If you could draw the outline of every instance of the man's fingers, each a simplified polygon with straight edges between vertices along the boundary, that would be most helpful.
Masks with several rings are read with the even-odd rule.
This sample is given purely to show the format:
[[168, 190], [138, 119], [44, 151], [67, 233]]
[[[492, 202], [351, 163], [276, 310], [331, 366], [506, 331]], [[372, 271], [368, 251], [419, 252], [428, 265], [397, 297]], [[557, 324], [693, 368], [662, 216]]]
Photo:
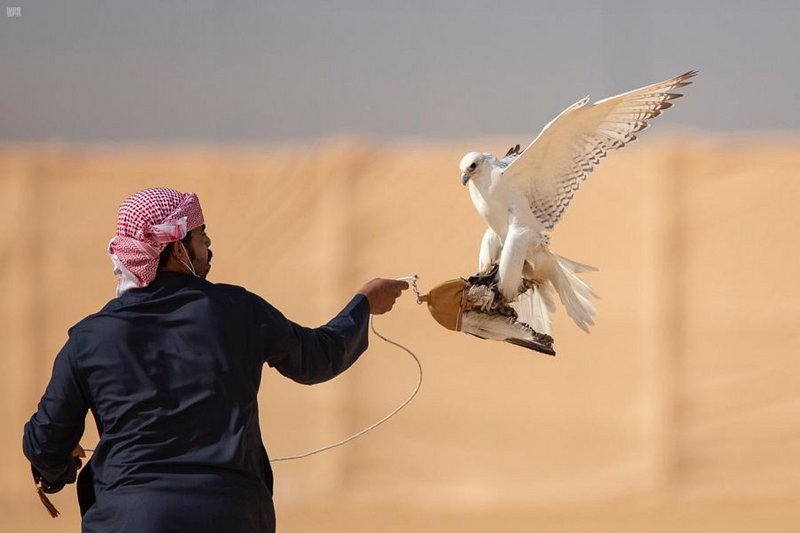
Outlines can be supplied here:
[[404, 280], [388, 279], [387, 279], [381, 281], [384, 281], [389, 285], [400, 288], [402, 290], [406, 290], [409, 286], [408, 282]]
[[368, 298], [370, 305], [370, 312], [373, 314], [383, 314], [391, 310], [395, 302], [402, 294], [402, 292], [408, 289], [409, 285], [406, 281], [389, 279], [376, 278], [365, 284], [360, 292]]

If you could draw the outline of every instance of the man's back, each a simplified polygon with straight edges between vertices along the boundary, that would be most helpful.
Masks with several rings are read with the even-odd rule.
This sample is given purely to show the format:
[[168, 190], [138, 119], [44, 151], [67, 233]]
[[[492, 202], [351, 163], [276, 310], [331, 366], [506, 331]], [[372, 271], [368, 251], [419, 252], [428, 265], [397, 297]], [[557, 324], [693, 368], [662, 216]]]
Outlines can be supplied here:
[[[99, 506], [90, 508], [85, 521], [106, 523], [109, 510], [112, 523], [99, 528], [107, 531], [124, 514], [126, 521], [144, 519], [151, 530], [156, 531], [158, 509], [162, 509], [173, 526], [190, 516], [200, 520], [201, 525], [233, 508], [235, 502], [250, 501], [253, 511], [263, 506], [263, 521], [272, 517], [271, 501], [272, 476], [260, 436], [257, 403], [264, 347], [257, 330], [252, 297], [242, 288], [210, 283], [180, 274], [162, 274], [148, 288], [129, 291], [71, 329], [69, 349], [78, 385], [85, 388], [101, 437], [91, 463]], [[190, 514], [174, 512], [183, 503], [194, 509]]]
[[[252, 306], [244, 290], [173, 275], [142, 290], [130, 291], [75, 327], [70, 340], [76, 344], [76, 366], [86, 378], [102, 440], [95, 454], [108, 459], [109, 477], [96, 470], [96, 479], [109, 489], [124, 485], [151, 469], [162, 470], [168, 467], [211, 469], [223, 468], [231, 475], [253, 476], [253, 467], [265, 458], [244, 457], [241, 452], [243, 441], [249, 437], [260, 441], [256, 398], [264, 360], [254, 334]], [[173, 435], [165, 441], [164, 434]]]

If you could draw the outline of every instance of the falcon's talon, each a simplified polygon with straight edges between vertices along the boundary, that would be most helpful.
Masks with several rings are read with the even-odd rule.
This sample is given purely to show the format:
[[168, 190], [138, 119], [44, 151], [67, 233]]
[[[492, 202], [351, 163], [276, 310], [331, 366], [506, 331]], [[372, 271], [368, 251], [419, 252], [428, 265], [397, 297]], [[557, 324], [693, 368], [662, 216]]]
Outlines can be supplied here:
[[485, 303], [481, 306], [481, 310], [485, 312], [486, 312], [492, 308], [494, 304], [495, 300], [495, 293], [491, 291], [490, 291], [488, 295], [488, 297]]
[[482, 271], [474, 275], [469, 277], [467, 281], [471, 284], [476, 285], [492, 286], [497, 284], [498, 280], [499, 267], [499, 263], [494, 263]]

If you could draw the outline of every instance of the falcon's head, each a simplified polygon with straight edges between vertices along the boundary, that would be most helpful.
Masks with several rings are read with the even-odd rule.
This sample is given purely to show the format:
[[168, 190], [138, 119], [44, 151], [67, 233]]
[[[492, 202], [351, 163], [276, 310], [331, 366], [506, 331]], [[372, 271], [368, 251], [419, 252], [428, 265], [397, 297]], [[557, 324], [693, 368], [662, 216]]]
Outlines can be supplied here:
[[470, 152], [463, 157], [460, 163], [461, 179], [462, 185], [466, 185], [469, 180], [476, 176], [480, 176], [485, 169], [485, 162], [492, 158], [492, 155], [487, 153], [474, 152]]

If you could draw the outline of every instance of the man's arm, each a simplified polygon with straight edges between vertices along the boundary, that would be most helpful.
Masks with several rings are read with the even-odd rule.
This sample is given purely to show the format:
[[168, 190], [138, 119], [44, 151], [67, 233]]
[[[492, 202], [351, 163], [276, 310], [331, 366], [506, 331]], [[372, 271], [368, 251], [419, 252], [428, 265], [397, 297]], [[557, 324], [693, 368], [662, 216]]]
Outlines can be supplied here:
[[51, 379], [35, 413], [25, 426], [23, 438], [23, 452], [31, 462], [34, 474], [43, 478], [46, 492], [55, 492], [63, 488], [64, 484], [75, 482], [79, 462], [71, 455], [83, 434], [88, 404], [78, 384], [75, 373], [71, 343], [68, 341], [57, 356], [54, 365]]
[[366, 284], [341, 312], [325, 325], [314, 329], [301, 326], [286, 319], [271, 306], [266, 310], [273, 318], [265, 322], [263, 327], [265, 346], [265, 361], [287, 377], [303, 384], [313, 384], [330, 380], [349, 368], [367, 348], [369, 315], [387, 313], [402, 292], [409, 287], [407, 283], [393, 280], [375, 279]]

